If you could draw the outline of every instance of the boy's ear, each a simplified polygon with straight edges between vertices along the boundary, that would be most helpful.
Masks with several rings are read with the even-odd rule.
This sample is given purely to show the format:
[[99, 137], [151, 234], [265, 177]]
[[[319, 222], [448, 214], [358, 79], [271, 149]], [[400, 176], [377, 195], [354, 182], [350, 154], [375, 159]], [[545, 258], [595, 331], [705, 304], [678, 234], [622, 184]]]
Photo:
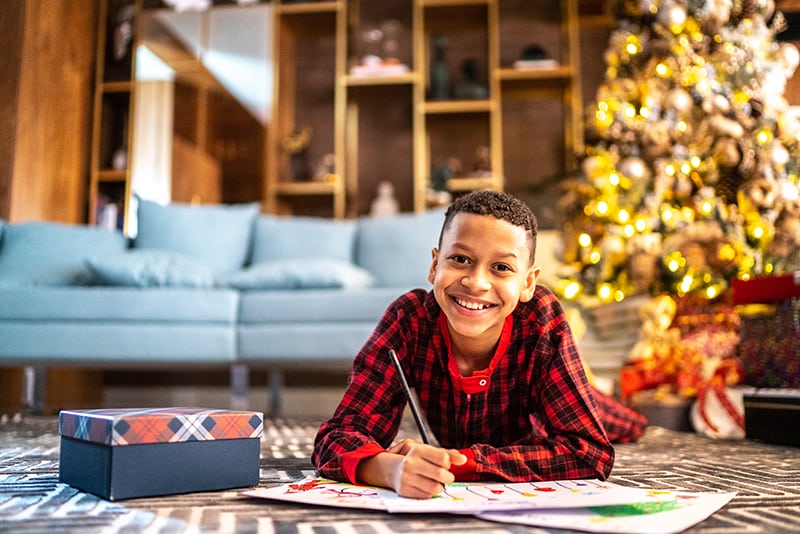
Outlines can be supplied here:
[[432, 285], [434, 282], [436, 269], [438, 262], [438, 248], [433, 248], [431, 252], [432, 258], [431, 264], [429, 270], [428, 276], [428, 280]]
[[520, 296], [520, 302], [529, 302], [533, 297], [536, 286], [536, 282], [541, 272], [541, 267], [531, 266], [528, 270], [526, 275], [525, 284], [522, 289]]

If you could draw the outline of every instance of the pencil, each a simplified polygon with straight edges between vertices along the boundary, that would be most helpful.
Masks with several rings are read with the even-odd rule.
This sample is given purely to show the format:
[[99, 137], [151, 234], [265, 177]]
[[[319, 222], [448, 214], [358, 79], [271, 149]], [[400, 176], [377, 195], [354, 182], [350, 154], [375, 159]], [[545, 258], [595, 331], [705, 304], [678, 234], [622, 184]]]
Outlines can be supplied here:
[[388, 352], [399, 375], [401, 383], [414, 419], [422, 439], [425, 444], [434, 444], [427, 430], [426, 425], [419, 407], [409, 386], [401, 364], [394, 350], [390, 349]]

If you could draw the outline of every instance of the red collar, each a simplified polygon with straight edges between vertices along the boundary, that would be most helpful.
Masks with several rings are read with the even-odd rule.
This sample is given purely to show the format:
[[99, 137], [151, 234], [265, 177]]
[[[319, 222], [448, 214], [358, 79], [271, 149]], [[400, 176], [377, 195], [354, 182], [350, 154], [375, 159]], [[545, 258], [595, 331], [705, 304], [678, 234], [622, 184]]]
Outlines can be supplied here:
[[458, 363], [453, 355], [451, 338], [445, 313], [440, 313], [439, 318], [440, 327], [448, 353], [448, 366], [453, 382], [458, 389], [468, 394], [477, 393], [489, 389], [492, 374], [507, 351], [510, 342], [513, 320], [511, 315], [506, 317], [497, 347], [488, 368], [476, 371], [469, 376], [462, 376], [458, 367]]

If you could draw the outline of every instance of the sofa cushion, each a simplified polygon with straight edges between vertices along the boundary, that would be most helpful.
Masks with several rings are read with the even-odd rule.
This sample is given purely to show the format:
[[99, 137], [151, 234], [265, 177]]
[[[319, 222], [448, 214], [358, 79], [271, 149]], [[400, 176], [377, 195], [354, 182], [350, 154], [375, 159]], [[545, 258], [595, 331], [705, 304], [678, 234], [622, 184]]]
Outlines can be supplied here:
[[321, 289], [301, 291], [249, 291], [240, 293], [240, 303], [239, 320], [240, 324], [257, 323], [307, 323], [322, 322], [333, 323], [362, 322], [371, 323], [374, 327], [389, 304], [406, 291], [402, 288], [380, 288], [353, 289], [346, 291], [334, 289]]
[[313, 364], [316, 369], [326, 368], [335, 368], [346, 372], [352, 365], [352, 360], [369, 337], [375, 326], [375, 322], [352, 322], [338, 323], [321, 322], [315, 323], [249, 324], [240, 326], [237, 331], [237, 360], [258, 366], [262, 364], [268, 366], [276, 365], [306, 368]]
[[93, 276], [95, 283], [103, 285], [141, 287], [176, 287], [209, 288], [216, 284], [215, 276], [210, 267], [204, 263], [184, 255], [166, 251], [146, 250], [130, 250], [121, 253], [87, 257], [86, 263]]
[[297, 258], [263, 262], [255, 264], [246, 269], [222, 276], [222, 282], [231, 287], [241, 290], [302, 289], [327, 288], [351, 288], [367, 287], [373, 283], [374, 279], [368, 271], [344, 260], [333, 258]]
[[187, 323], [218, 323], [232, 326], [236, 323], [240, 296], [235, 290], [222, 288], [199, 291], [191, 288], [155, 288], [144, 291], [138, 288], [122, 287], [96, 287], [0, 287], [0, 321], [51, 322], [56, 321], [81, 322], [87, 325], [92, 322], [111, 324], [128, 323], [132, 325], [148, 323], [170, 324]]
[[436, 247], [444, 215], [443, 210], [435, 210], [417, 214], [406, 213], [387, 218], [372, 218], [364, 217], [359, 219], [356, 243], [356, 263], [370, 271], [375, 277], [377, 286], [398, 287], [429, 287], [427, 276], [432, 261], [431, 250]]
[[151, 201], [140, 199], [137, 212], [138, 220], [138, 232], [134, 244], [135, 249], [151, 249], [164, 250], [183, 254], [204, 262], [216, 273], [230, 272], [240, 269], [247, 261], [249, 254], [254, 221], [259, 211], [259, 204], [223, 205], [209, 205], [195, 206], [177, 203], [166, 205], [160, 205]]
[[251, 264], [275, 260], [317, 257], [333, 258], [351, 262], [353, 257], [354, 243], [356, 228], [355, 222], [298, 216], [292, 217], [261, 216], [256, 220]]
[[4, 225], [0, 250], [0, 285], [69, 285], [89, 283], [90, 277], [84, 259], [91, 255], [115, 254], [125, 250], [128, 242], [121, 233], [92, 226], [85, 226], [46, 222], [29, 222], [18, 224], [8, 224]]

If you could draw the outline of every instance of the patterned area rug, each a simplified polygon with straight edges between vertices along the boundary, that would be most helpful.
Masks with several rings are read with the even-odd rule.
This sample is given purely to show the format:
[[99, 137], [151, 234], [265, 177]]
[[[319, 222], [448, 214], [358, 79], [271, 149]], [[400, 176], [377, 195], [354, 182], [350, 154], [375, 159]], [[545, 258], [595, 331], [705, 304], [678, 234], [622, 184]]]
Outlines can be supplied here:
[[[489, 523], [472, 517], [433, 515], [392, 515], [381, 512], [300, 506], [245, 497], [235, 490], [121, 501], [113, 503], [58, 483], [58, 439], [56, 418], [4, 418], [0, 420], [0, 532], [30, 533], [141, 532], [178, 534], [198, 532], [287, 533], [392, 533], [423, 532], [460, 533], [474, 531], [501, 533], [548, 532], [544, 529]], [[691, 491], [734, 490], [740, 492], [726, 507], [687, 532], [704, 534], [800, 532], [800, 449], [746, 441], [719, 441], [651, 426], [639, 443], [617, 446], [617, 460], [611, 480], [624, 485]], [[265, 486], [292, 481], [314, 473], [309, 458], [318, 421], [267, 419], [262, 444], [260, 486]]]

